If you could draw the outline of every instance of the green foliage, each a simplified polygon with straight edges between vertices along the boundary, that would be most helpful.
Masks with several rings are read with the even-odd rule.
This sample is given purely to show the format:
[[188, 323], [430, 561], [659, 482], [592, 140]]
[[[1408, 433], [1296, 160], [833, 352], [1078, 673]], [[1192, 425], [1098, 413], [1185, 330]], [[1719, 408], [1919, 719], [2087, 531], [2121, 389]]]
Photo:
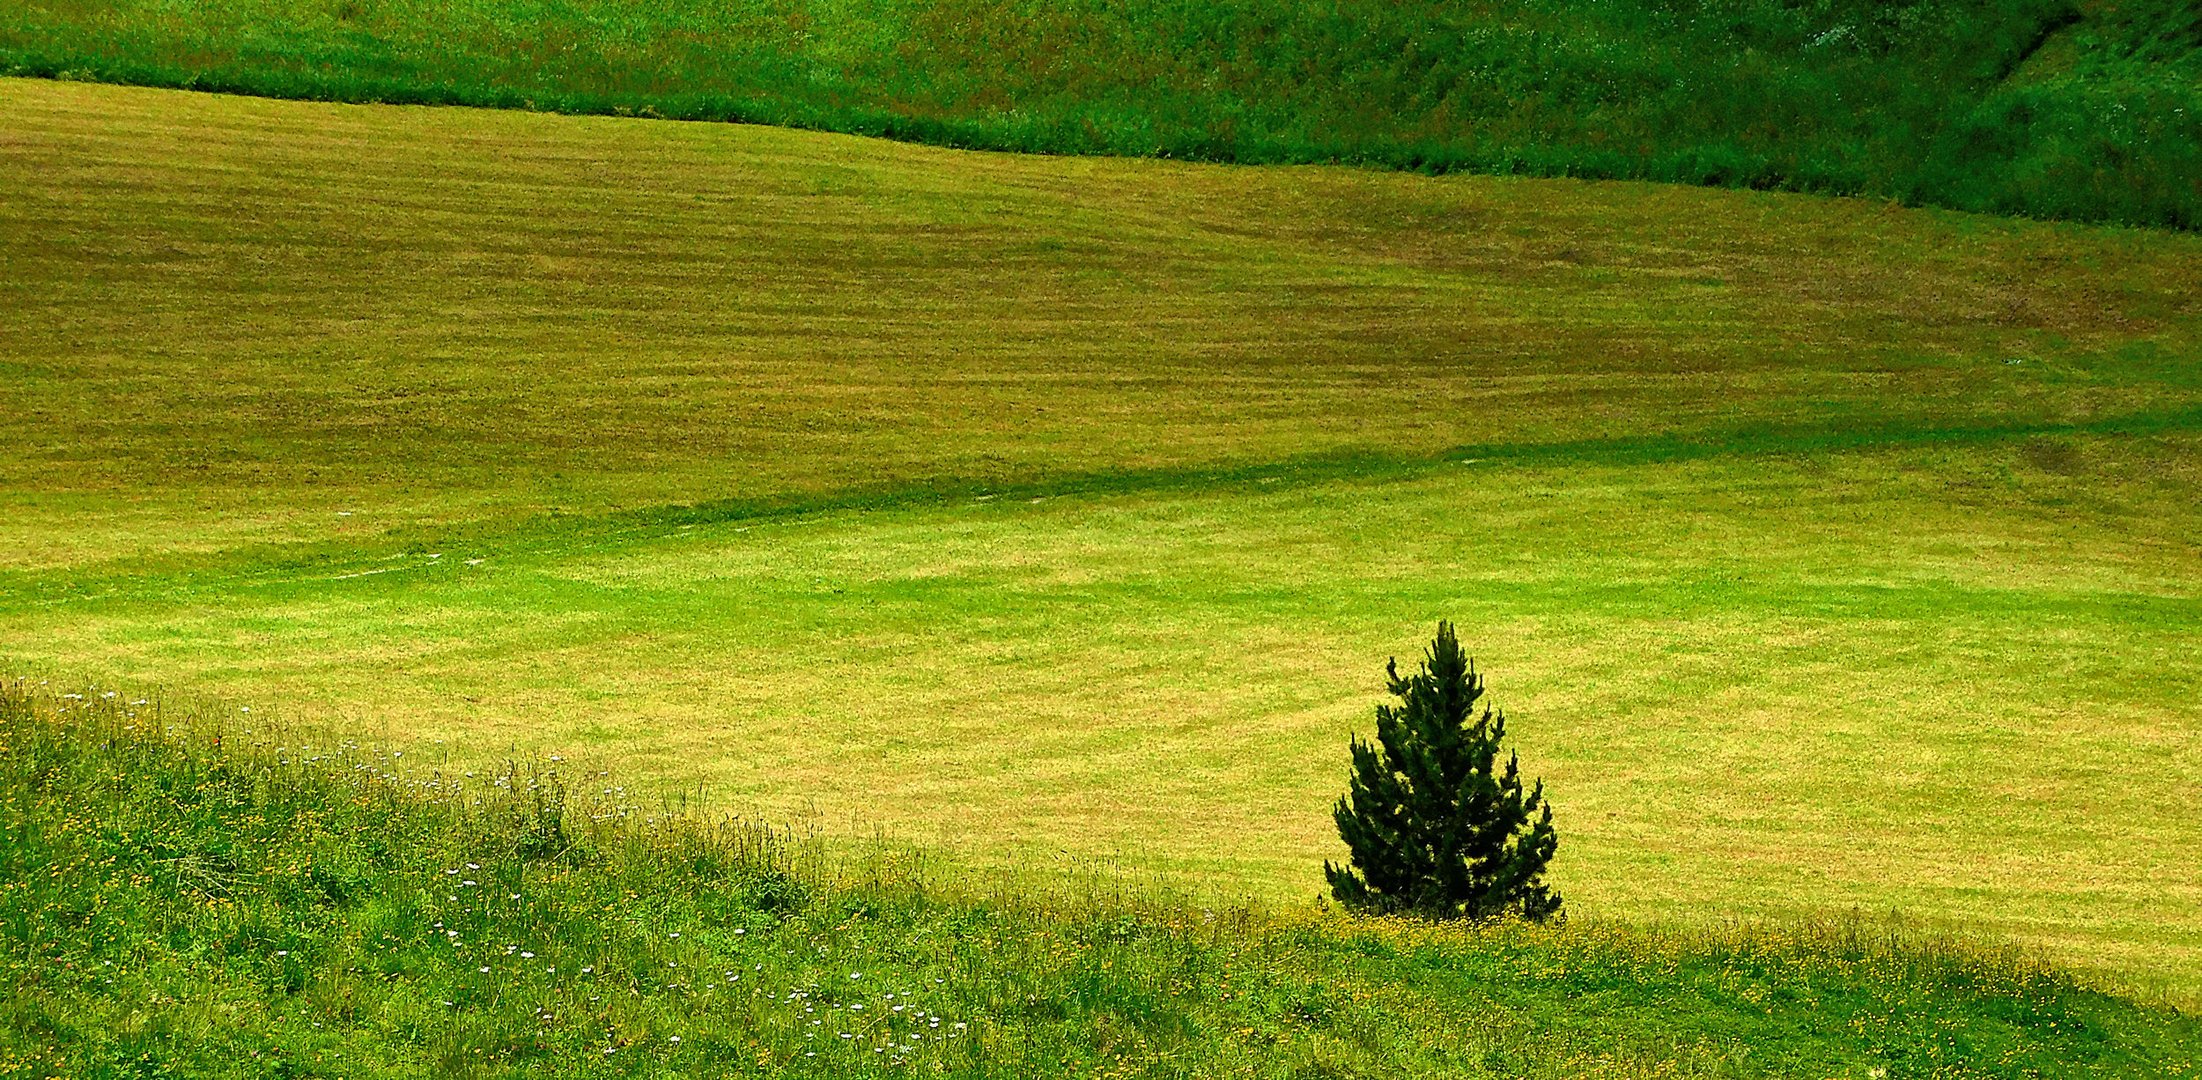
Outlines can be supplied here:
[[[479, 776], [428, 774], [362, 748], [231, 729], [103, 691], [53, 696], [2, 686], [0, 706], [0, 1076], [1235, 1076], [1676, 1076], [2199, 1077], [2202, 1024], [2081, 989], [2060, 974], [2015, 957], [1912, 944], [1855, 926], [1669, 935], [1592, 926], [1451, 928], [1407, 920], [1267, 915], [1040, 887], [975, 889], [917, 877], [889, 854], [833, 863], [785, 835], [640, 812], [601, 774], [515, 769]], [[555, 805], [570, 843], [557, 859], [533, 859]]]
[[788, 124], [992, 149], [1166, 156], [1250, 162], [1352, 161], [1397, 168], [1615, 177], [1885, 196], [1966, 209], [2192, 228], [2202, 221], [2202, 107], [2193, 6], [2175, 0], [2076, 5], [2072, 0], [1690, 0], [1538, 0], [1305, 3], [1265, 0], [1028, 3], [1017, 0], [712, 0], [584, 0], [545, 6], [502, 0], [208, 0], [182, 18], [166, 0], [46, 0], [0, 10], [0, 71], [340, 100], [470, 104]]
[[1393, 660], [1386, 667], [1388, 689], [1402, 704], [1377, 707], [1377, 746], [1353, 738], [1351, 787], [1333, 811], [1340, 835], [1351, 851], [1351, 868], [1324, 863], [1334, 898], [1353, 909], [1479, 920], [1508, 914], [1540, 922], [1560, 912], [1562, 899], [1541, 880], [1558, 844], [1541, 779], [1525, 793], [1516, 755], [1509, 753], [1503, 774], [1495, 768], [1505, 735], [1505, 718], [1487, 704], [1478, 716], [1474, 707], [1486, 691], [1449, 622], [1442, 621], [1419, 672], [1402, 679]]

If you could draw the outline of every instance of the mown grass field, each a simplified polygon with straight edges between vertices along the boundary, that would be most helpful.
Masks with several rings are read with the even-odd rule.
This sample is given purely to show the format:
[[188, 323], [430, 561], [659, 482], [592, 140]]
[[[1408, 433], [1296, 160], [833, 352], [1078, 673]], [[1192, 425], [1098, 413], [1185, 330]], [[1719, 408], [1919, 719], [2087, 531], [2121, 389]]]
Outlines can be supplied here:
[[1636, 185], [977, 154], [770, 129], [442, 109], [350, 107], [14, 80], [0, 84], [0, 358], [12, 414], [0, 437], [0, 659], [34, 677], [168, 685], [468, 768], [515, 751], [585, 756], [637, 782], [846, 836], [879, 828], [976, 866], [1112, 859], [1132, 873], [1297, 903], [1314, 894], [1349, 731], [1366, 724], [1384, 657], [1413, 652], [1439, 616], [1457, 618], [1561, 815], [1556, 880], [1579, 916], [1708, 922], [1865, 909], [2032, 945], [2114, 987], [2189, 1001], [2202, 989], [2202, 691], [2198, 439], [2202, 439], [2202, 238], [1897, 209], [1878, 203]]

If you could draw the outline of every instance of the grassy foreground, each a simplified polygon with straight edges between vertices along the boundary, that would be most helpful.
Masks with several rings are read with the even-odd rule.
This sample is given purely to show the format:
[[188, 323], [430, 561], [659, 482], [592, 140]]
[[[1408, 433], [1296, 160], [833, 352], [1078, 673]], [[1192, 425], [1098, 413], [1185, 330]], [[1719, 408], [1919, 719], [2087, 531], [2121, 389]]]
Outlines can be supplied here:
[[1671, 935], [1614, 927], [1451, 929], [1310, 914], [1283, 917], [1128, 900], [1101, 890], [999, 893], [926, 881], [889, 856], [835, 863], [755, 829], [636, 812], [601, 774], [513, 770], [478, 776], [402, 773], [387, 754], [251, 733], [96, 690], [56, 695], [10, 684], [0, 699], [0, 1076], [1226, 1076], [2190, 1077], [2202, 1074], [2202, 1024], [2082, 989], [2038, 963], [1950, 944], [1920, 945], [1866, 926]]
[[2040, 946], [2093, 978], [2195, 1000], [2202, 963], [2199, 717], [2202, 239], [1758, 194], [1651, 186], [975, 154], [798, 132], [465, 110], [352, 107], [12, 80], [0, 83], [11, 169], [0, 170], [0, 357], [16, 407], [0, 440], [0, 657], [8, 670], [190, 687], [470, 769], [510, 750], [597, 754], [639, 787], [706, 787], [714, 803], [857, 835], [875, 826], [983, 865], [1115, 856], [1140, 871], [1303, 903], [1334, 840], [1324, 815], [1386, 654], [1412, 650], [1440, 615], [1461, 620], [1563, 816], [1559, 884], [1584, 914], [1678, 922], [1884, 909]]
[[2187, 0], [1506, 0], [1468, 4], [1445, 0], [1052, 2], [869, 0], [582, 0], [548, 5], [502, 0], [204, 0], [184, 14], [161, 0], [28, 0], [0, 8], [0, 71], [319, 99], [481, 105], [786, 124], [1004, 150], [1152, 155], [1244, 162], [1354, 161], [1400, 168], [1630, 178], [1885, 196], [1970, 210], [2196, 228], [2202, 210], [2202, 17]]

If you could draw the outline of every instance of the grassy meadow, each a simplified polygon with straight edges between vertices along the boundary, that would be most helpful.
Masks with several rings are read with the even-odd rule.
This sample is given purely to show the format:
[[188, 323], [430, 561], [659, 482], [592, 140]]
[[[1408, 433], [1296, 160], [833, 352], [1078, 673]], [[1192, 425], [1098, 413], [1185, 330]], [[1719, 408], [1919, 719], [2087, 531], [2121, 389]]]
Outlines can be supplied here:
[[1155, 156], [1252, 163], [1356, 162], [1390, 168], [1602, 177], [1868, 195], [1977, 211], [2196, 229], [2202, 217], [2202, 17], [2188, 0], [1359, 0], [1317, 6], [1285, 0], [1064, 0], [1043, 4], [980, 0], [578, 0], [550, 5], [498, 0], [198, 0], [185, 12], [162, 0], [27, 0], [0, 10], [0, 72], [342, 101], [469, 105], [771, 123], [998, 150]]
[[1121, 891], [1098, 879], [950, 889], [891, 847], [835, 859], [800, 839], [736, 822], [654, 816], [626, 803], [601, 775], [558, 768], [423, 778], [385, 754], [100, 691], [36, 691], [0, 686], [0, 911], [13, 947], [0, 952], [0, 1076], [391, 1077], [605, 1076], [1694, 1077], [2127, 1077], [2174, 1080], [2202, 1075], [2202, 1022], [2086, 989], [2038, 960], [1861, 920], [1668, 934], [1620, 928], [1500, 926], [1471, 929], [1302, 911], [1219, 908]]
[[0, 279], [0, 349], [17, 411], [0, 448], [0, 560], [15, 570], [87, 572], [114, 561], [328, 539], [341, 546], [394, 529], [698, 502], [817, 500], [1355, 457], [1425, 459], [1466, 448], [1604, 444], [1614, 452], [1881, 443], [2069, 424], [2184, 428], [2195, 405], [2201, 242], [2183, 235], [2040, 225], [1831, 200], [1632, 184], [1389, 175], [1330, 168], [1223, 169], [1164, 162], [961, 153], [780, 130], [443, 109], [338, 107], [16, 80], [4, 82], [9, 161], [0, 202], [9, 273]]
[[[1580, 921], [1697, 927], [1861, 912], [2035, 949], [2099, 987], [2191, 1005], [2202, 992], [2202, 550], [2202, 236], [1909, 210], [1877, 202], [1637, 184], [991, 154], [768, 128], [454, 109], [300, 103], [59, 82], [0, 80], [0, 321], [0, 668], [25, 677], [217, 698], [242, 721], [395, 747], [420, 769], [483, 770], [513, 754], [583, 759], [638, 789], [849, 839], [878, 831], [973, 870], [1092, 866], [1297, 909], [1315, 894], [1350, 731], [1365, 729], [1385, 657], [1414, 653], [1439, 617], [1456, 618], [1560, 813], [1555, 879]], [[1798, 1075], [1840, 1055], [1745, 1068]], [[1546, 1073], [1595, 1071], [1555, 1049]]]

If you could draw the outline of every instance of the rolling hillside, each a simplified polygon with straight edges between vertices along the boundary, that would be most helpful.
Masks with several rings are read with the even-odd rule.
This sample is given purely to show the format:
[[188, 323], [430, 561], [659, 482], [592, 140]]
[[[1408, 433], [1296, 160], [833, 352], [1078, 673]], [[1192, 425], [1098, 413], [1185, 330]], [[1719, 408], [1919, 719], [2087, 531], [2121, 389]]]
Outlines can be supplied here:
[[1662, 932], [1611, 924], [1448, 926], [1302, 910], [1273, 912], [1128, 891], [1106, 880], [1033, 876], [956, 884], [892, 847], [843, 858], [753, 824], [643, 814], [599, 775], [557, 766], [424, 778], [387, 753], [140, 699], [2, 685], [0, 716], [0, 1072], [8, 1076], [375, 1077], [952, 1077], [1385, 1078], [1953, 1077], [2184, 1080], [2202, 1073], [2202, 1021], [2086, 988], [2036, 959], [1871, 919]]
[[182, 11], [159, 0], [32, 0], [0, 9], [0, 71], [330, 100], [460, 104], [763, 122], [1003, 150], [1177, 157], [1250, 163], [1346, 161], [1400, 169], [1588, 176], [1869, 195], [1969, 210], [2192, 229], [2202, 225], [2202, 12], [2187, 0], [1688, 0], [1524, 0], [1304, 3], [1263, 0], [1059, 3], [760, 0], [523, 4], [502, 0], [209, 0]]
[[1784, 195], [1625, 184], [993, 155], [785, 130], [469, 110], [329, 105], [24, 80], [1, 82], [0, 357], [14, 408], [0, 435], [0, 662], [33, 678], [179, 688], [459, 770], [518, 753], [581, 754], [638, 784], [846, 837], [882, 830], [976, 868], [1113, 860], [1131, 874], [1300, 905], [1314, 892], [1348, 732], [1364, 725], [1385, 656], [1413, 651], [1437, 617], [1457, 618], [1562, 815], [1558, 882], [1582, 916], [1683, 923], [1876, 911], [2039, 948], [2108, 986], [2192, 1001], [2202, 948], [2197, 560], [2202, 239]]

